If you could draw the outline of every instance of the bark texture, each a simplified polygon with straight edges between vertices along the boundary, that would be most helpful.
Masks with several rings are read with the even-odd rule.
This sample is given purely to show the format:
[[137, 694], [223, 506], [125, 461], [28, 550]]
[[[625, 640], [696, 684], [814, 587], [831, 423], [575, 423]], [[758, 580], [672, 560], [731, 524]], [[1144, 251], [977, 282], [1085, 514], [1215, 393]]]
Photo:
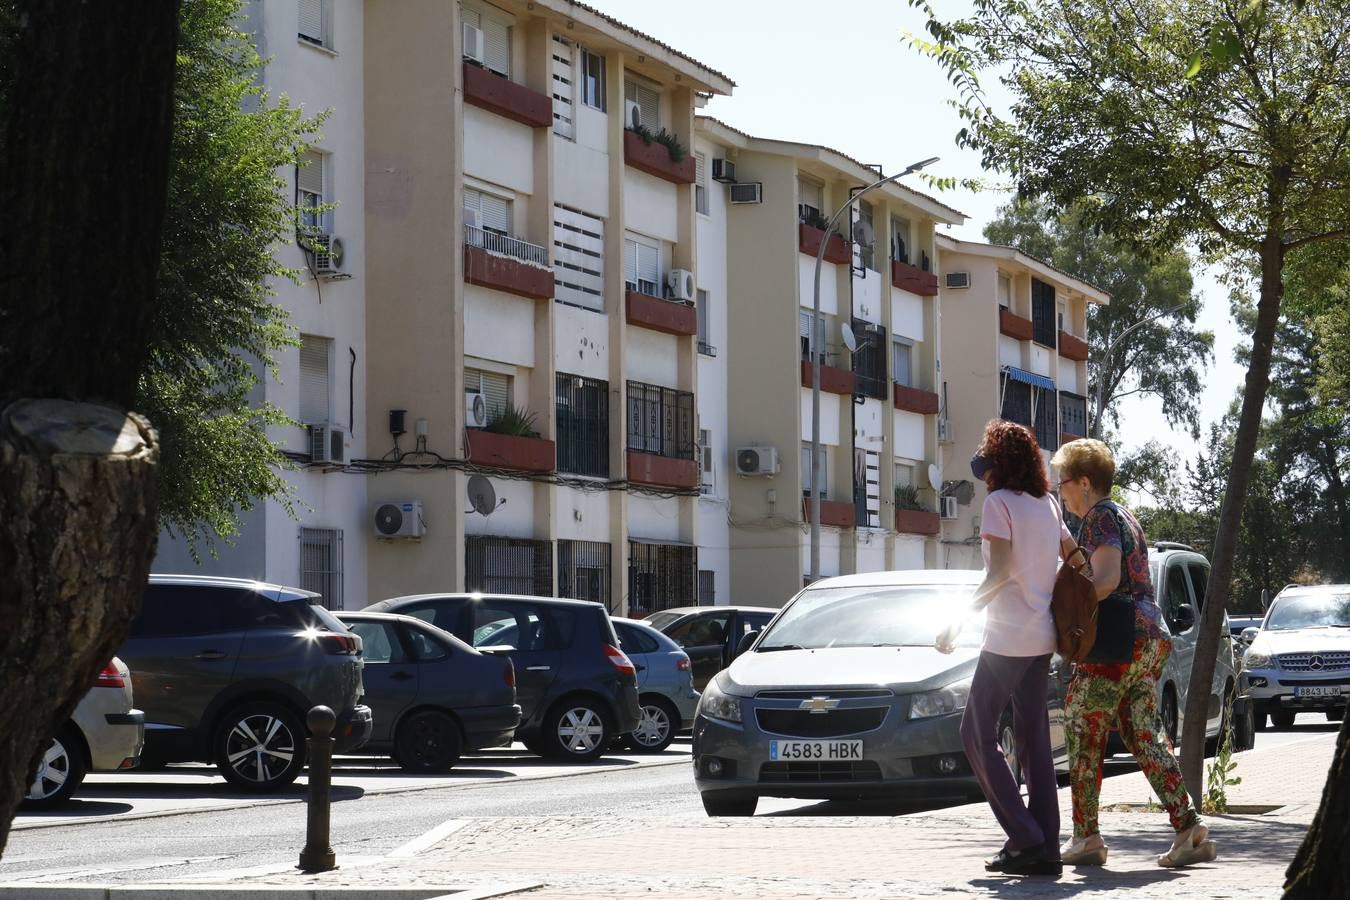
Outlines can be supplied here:
[[1350, 868], [1345, 861], [1346, 848], [1350, 846], [1350, 715], [1343, 718], [1337, 748], [1324, 790], [1319, 810], [1298, 852], [1286, 872], [1284, 900], [1320, 900], [1350, 896]]

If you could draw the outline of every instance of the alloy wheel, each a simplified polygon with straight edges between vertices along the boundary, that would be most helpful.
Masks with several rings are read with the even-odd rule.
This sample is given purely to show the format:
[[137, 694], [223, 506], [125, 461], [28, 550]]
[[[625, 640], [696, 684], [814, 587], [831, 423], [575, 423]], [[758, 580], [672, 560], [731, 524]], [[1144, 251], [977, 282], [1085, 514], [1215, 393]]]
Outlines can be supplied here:
[[1012, 724], [1005, 723], [1000, 727], [999, 736], [999, 742], [1000, 748], [1017, 784], [1022, 784], [1022, 776], [1019, 762], [1017, 758], [1014, 732]]
[[253, 714], [237, 720], [226, 737], [225, 755], [229, 765], [241, 778], [253, 783], [264, 784], [274, 781], [292, 764], [296, 754], [296, 739], [290, 728], [281, 718], [267, 714]]
[[66, 783], [72, 772], [72, 758], [65, 745], [58, 739], [53, 739], [39, 764], [36, 774], [25, 795], [25, 800], [36, 801], [47, 800], [60, 792]]
[[657, 703], [643, 705], [641, 709], [641, 718], [638, 726], [632, 733], [634, 740], [644, 747], [655, 747], [665, 741], [670, 732], [672, 725], [669, 714], [664, 707]]
[[598, 747], [605, 734], [604, 722], [596, 711], [587, 707], [577, 707], [568, 710], [560, 717], [557, 728], [559, 744], [570, 753], [579, 755], [592, 752]]

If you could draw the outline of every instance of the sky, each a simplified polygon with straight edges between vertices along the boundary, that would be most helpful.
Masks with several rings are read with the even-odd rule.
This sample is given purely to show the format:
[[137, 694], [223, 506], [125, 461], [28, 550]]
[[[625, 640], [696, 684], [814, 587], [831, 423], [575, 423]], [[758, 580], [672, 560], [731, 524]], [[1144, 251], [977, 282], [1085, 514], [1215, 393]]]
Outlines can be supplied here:
[[[591, 5], [720, 71], [737, 84], [732, 96], [714, 98], [703, 111], [755, 136], [823, 144], [890, 173], [933, 155], [942, 159], [927, 171], [941, 177], [1000, 179], [997, 173], [982, 172], [977, 154], [955, 147], [960, 121], [947, 101], [955, 94], [936, 65], [905, 44], [905, 33], [922, 34], [923, 18], [903, 0], [836, 0], [830, 5], [802, 0], [681, 0], [677, 5], [643, 0], [586, 0]], [[1215, 355], [1202, 380], [1206, 386], [1200, 402], [1202, 428], [1225, 413], [1246, 372], [1232, 360], [1237, 329], [1229, 313], [1228, 293], [1211, 274], [1196, 268], [1196, 287], [1203, 305], [1198, 325], [1215, 333]], [[1160, 399], [1126, 398], [1120, 402], [1122, 447], [1132, 449], [1154, 438], [1174, 448], [1178, 463], [1193, 460], [1200, 446], [1186, 432], [1169, 429]], [[982, 230], [1008, 198], [1007, 192], [955, 190], [938, 193], [910, 175], [906, 183], [967, 214], [968, 222], [947, 232], [957, 238], [982, 240]], [[969, 0], [939, 0], [934, 5], [947, 15], [960, 15]]]

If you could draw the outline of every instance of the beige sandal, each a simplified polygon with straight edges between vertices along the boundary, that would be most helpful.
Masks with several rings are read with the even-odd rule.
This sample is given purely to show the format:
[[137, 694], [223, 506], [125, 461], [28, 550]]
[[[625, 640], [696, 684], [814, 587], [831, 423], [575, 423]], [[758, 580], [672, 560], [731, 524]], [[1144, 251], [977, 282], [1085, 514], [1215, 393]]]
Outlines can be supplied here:
[[1073, 838], [1065, 842], [1060, 849], [1061, 860], [1064, 865], [1100, 866], [1106, 863], [1108, 856], [1108, 849], [1100, 835], [1091, 835], [1083, 838]]
[[1168, 868], [1181, 867], [1197, 863], [1213, 861], [1217, 855], [1217, 843], [1207, 839], [1208, 829], [1202, 824], [1197, 823], [1188, 829], [1178, 832], [1170, 850], [1158, 858], [1158, 866]]

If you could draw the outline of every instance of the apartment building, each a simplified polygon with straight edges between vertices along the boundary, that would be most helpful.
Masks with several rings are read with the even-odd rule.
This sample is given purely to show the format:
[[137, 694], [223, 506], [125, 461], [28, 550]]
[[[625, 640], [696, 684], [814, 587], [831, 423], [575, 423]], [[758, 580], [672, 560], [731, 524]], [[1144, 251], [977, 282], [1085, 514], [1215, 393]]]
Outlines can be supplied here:
[[[727, 377], [726, 443], [713, 433], [715, 497], [726, 498], [733, 603], [780, 605], [798, 589], [809, 574], [809, 521], [812, 354], [821, 360], [821, 453], [825, 498], [821, 506], [821, 576], [937, 564], [938, 434], [940, 366], [935, 226], [964, 222], [964, 215], [906, 186], [888, 185], [860, 200], [842, 234], [825, 234], [824, 221], [855, 191], [878, 179], [878, 171], [827, 147], [752, 137], [710, 117], [698, 117], [696, 147], [704, 159], [709, 208], [707, 241], [700, 236], [700, 276], [710, 287], [710, 329]], [[823, 240], [826, 244], [821, 283], [821, 319], [813, 315], [814, 257]]]
[[950, 362], [943, 377], [942, 464], [946, 476], [943, 484], [941, 553], [938, 568], [981, 568], [980, 513], [987, 489], [969, 474], [968, 462], [989, 419], [1002, 418], [1025, 424], [1036, 433], [1046, 464], [1061, 443], [1087, 435], [1088, 305], [1109, 303], [1109, 294], [1013, 248], [939, 236], [936, 253], [945, 274], [940, 293], [943, 315], [942, 354]]
[[367, 275], [366, 331], [371, 353], [365, 390], [372, 426], [364, 444], [369, 476], [367, 599], [421, 591], [462, 589], [562, 595], [606, 602], [611, 610], [637, 614], [699, 600], [700, 454], [698, 428], [699, 335], [694, 110], [707, 97], [732, 91], [726, 76], [577, 2], [550, 0], [451, 3], [367, 0], [364, 19]]
[[195, 560], [181, 536], [162, 534], [153, 568], [157, 572], [196, 572], [248, 577], [301, 586], [320, 592], [331, 607], [363, 606], [366, 588], [366, 543], [369, 532], [367, 479], [347, 469], [348, 461], [365, 453], [367, 379], [365, 236], [364, 6], [360, 3], [329, 4], [321, 0], [247, 3], [243, 28], [252, 32], [266, 64], [261, 80], [273, 98], [283, 94], [310, 114], [332, 110], [302, 166], [277, 173], [299, 204], [314, 209], [304, 215], [304, 228], [315, 233], [308, 252], [295, 243], [276, 248], [280, 262], [300, 272], [299, 283], [276, 278], [270, 286], [298, 334], [300, 346], [278, 355], [276, 376], [259, 367], [259, 399], [274, 404], [301, 424], [297, 427], [274, 427], [268, 433], [300, 467], [287, 475], [294, 489], [293, 516], [277, 503], [261, 504], [242, 514], [241, 533]]

